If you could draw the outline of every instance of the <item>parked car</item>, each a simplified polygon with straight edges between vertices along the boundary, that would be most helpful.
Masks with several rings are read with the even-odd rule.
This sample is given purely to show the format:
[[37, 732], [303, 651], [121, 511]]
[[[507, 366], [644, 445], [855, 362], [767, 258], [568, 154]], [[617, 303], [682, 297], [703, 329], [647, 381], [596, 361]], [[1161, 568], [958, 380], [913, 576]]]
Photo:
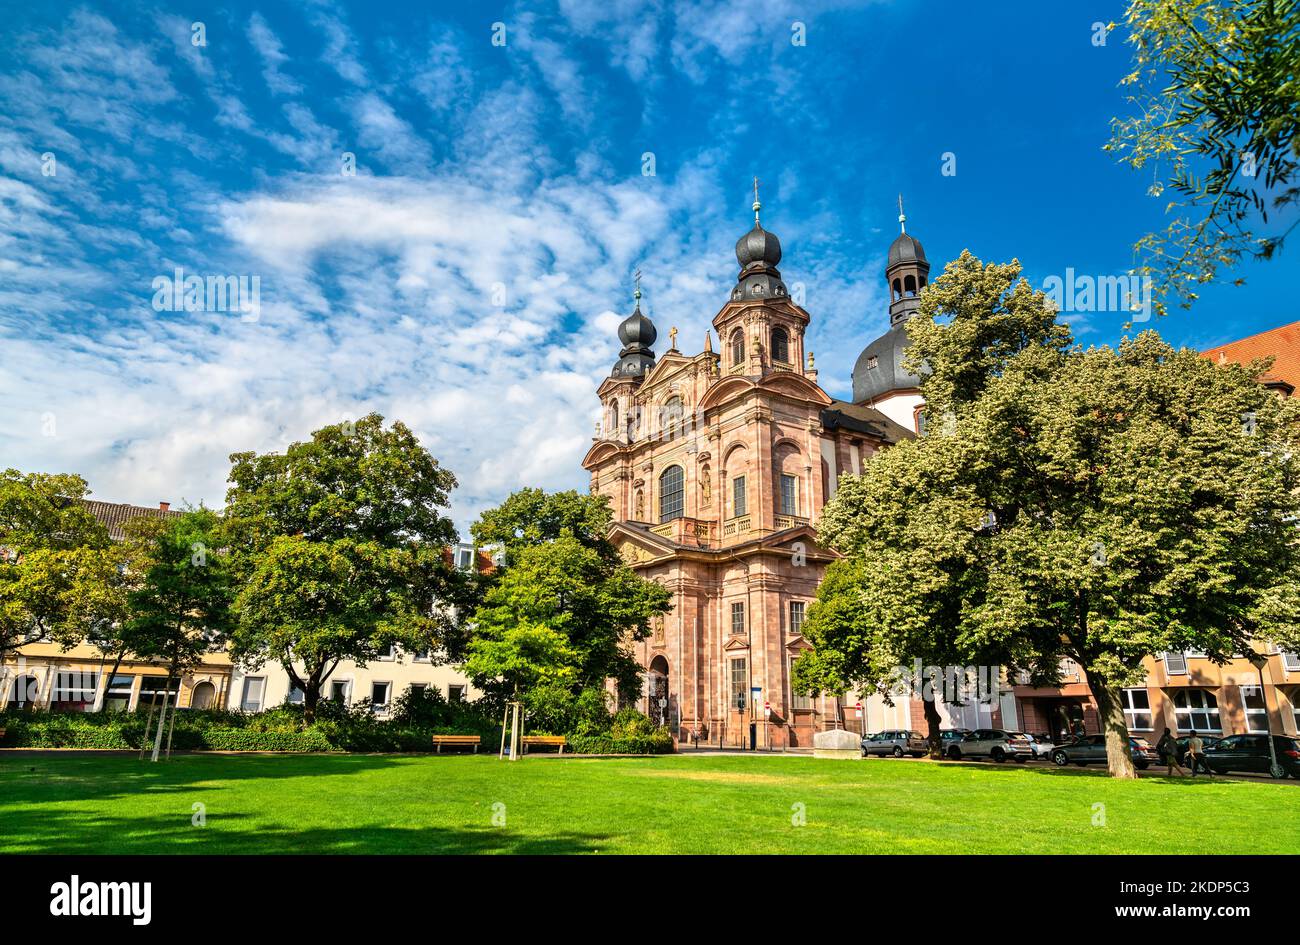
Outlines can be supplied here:
[[[1205, 748], [1205, 760], [1214, 773], [1220, 774], [1234, 772], [1270, 773], [1271, 759], [1266, 735], [1241, 734], [1228, 736]], [[1286, 775], [1300, 779], [1300, 739], [1283, 735], [1272, 735], [1277, 760]]]
[[971, 732], [958, 741], [951, 743], [947, 749], [947, 757], [954, 760], [965, 758], [989, 757], [997, 763], [1012, 759], [1018, 762], [1028, 761], [1033, 755], [1032, 742], [1022, 733], [1014, 733], [1001, 730], [985, 729]]
[[1034, 735], [1026, 733], [1012, 733], [1015, 734], [1023, 734], [1030, 742], [1033, 753], [1033, 760], [1039, 760], [1048, 759], [1054, 746], [1046, 735]]
[[952, 744], [960, 741], [966, 736], [971, 734], [971, 730], [964, 728], [958, 728], [954, 729], [944, 729], [940, 730], [941, 746], [946, 757], [948, 747]]
[[[1079, 766], [1098, 763], [1105, 764], [1107, 760], [1105, 736], [1100, 734], [1081, 737], [1065, 745], [1055, 746], [1050, 755], [1052, 762], [1061, 767], [1072, 763]], [[1153, 764], [1159, 763], [1160, 759], [1154, 749], [1143, 737], [1129, 737], [1130, 754], [1134, 764], [1139, 770], [1144, 770]]]
[[899, 758], [909, 754], [915, 757], [923, 757], [927, 752], [928, 748], [926, 739], [920, 732], [906, 730], [888, 730], [862, 737], [861, 741], [863, 757], [874, 755], [892, 755]]

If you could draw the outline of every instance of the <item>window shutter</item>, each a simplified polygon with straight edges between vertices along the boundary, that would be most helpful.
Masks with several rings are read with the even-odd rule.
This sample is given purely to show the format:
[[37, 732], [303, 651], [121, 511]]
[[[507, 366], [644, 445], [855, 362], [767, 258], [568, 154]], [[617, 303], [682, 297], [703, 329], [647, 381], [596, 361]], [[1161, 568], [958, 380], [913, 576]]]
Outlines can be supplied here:
[[1182, 652], [1168, 652], [1164, 654], [1164, 660], [1167, 674], [1172, 675], [1187, 675], [1187, 666], [1185, 657]]

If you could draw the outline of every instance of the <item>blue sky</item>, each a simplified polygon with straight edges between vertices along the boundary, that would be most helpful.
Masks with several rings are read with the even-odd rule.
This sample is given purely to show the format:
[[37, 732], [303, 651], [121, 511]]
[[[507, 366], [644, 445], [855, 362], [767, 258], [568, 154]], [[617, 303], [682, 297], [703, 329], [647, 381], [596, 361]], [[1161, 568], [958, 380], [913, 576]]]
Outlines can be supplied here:
[[[785, 282], [804, 284], [821, 381], [832, 395], [847, 397], [855, 354], [886, 327], [883, 256], [897, 229], [897, 193], [935, 269], [966, 247], [986, 260], [1020, 259], [1035, 286], [1054, 273], [1121, 274], [1132, 264], [1132, 242], [1161, 223], [1165, 201], [1145, 195], [1150, 181], [1102, 153], [1110, 118], [1126, 110], [1118, 81], [1130, 64], [1121, 31], [1095, 47], [1092, 23], [1122, 19], [1122, 2], [687, 3], [566, 0], [557, 4], [236, 2], [188, 7], [1, 2], [0, 74], [0, 446], [6, 466], [85, 474], [99, 499], [222, 503], [230, 451], [279, 449], [319, 426], [375, 410], [408, 423], [461, 480], [454, 511], [460, 526], [519, 486], [582, 487], [599, 382], [618, 355], [614, 328], [630, 307], [630, 274], [638, 266], [662, 350], [674, 325], [683, 351], [695, 352], [736, 276], [733, 242], [750, 226], [750, 178], [761, 178], [764, 223], [783, 240]], [[1246, 287], [1209, 287], [1196, 307], [1154, 323], [1171, 342], [1205, 347], [1299, 319], [1293, 254], [1244, 268]], [[153, 280], [175, 271], [259, 278], [261, 308], [255, 321], [231, 312], [155, 311]], [[1115, 343], [1125, 315], [1095, 312], [1073, 323], [1081, 342]], [[806, 28], [806, 46], [791, 44], [793, 23]], [[493, 45], [493, 23], [505, 23], [505, 45]], [[955, 155], [956, 175], [942, 174], [944, 153]], [[355, 154], [356, 175], [343, 174], [343, 154]], [[192, 44], [198, 21], [207, 45]]]

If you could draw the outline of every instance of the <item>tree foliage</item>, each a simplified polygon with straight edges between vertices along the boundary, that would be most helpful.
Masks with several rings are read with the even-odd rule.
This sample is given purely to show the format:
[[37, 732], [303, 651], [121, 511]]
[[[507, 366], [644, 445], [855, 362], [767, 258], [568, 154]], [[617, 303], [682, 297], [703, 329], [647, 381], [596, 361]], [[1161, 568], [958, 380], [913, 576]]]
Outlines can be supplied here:
[[1285, 222], [1285, 211], [1300, 202], [1300, 75], [1300, 4], [1293, 0], [1130, 0], [1125, 20], [1134, 57], [1134, 70], [1123, 79], [1134, 114], [1112, 121], [1112, 137], [1106, 148], [1137, 171], [1153, 164], [1151, 195], [1160, 198], [1167, 190], [1174, 195], [1165, 210], [1174, 217], [1164, 232], [1145, 235], [1134, 247], [1143, 263], [1137, 271], [1153, 278], [1156, 310], [1163, 315], [1170, 294], [1186, 308], [1197, 298], [1197, 287], [1247, 258], [1267, 259], [1276, 254], [1297, 221]]
[[498, 695], [519, 694], [536, 715], [560, 716], [559, 703], [572, 703], [604, 688], [607, 679], [613, 679], [622, 698], [630, 701], [640, 693], [641, 671], [631, 646], [648, 635], [651, 618], [669, 610], [671, 595], [666, 589], [635, 574], [619, 558], [603, 535], [609, 512], [602, 500], [570, 493], [549, 494], [526, 489], [484, 515], [474, 527], [476, 540], [503, 543], [507, 549], [507, 562], [476, 613], [465, 667], [477, 687]]
[[94, 632], [105, 635], [122, 616], [123, 584], [118, 569], [123, 563], [120, 550], [113, 548], [106, 529], [82, 502], [90, 490], [80, 476], [65, 474], [24, 473], [10, 468], [0, 475], [0, 658], [33, 639], [46, 635], [65, 643]]
[[372, 414], [360, 420], [328, 426], [314, 432], [310, 441], [293, 443], [284, 453], [233, 454], [224, 531], [239, 585], [233, 656], [251, 666], [277, 661], [303, 693], [308, 718], [314, 714], [322, 688], [339, 662], [348, 658], [362, 665], [394, 644], [444, 657], [449, 635], [465, 606], [473, 603], [472, 580], [454, 569], [445, 550], [457, 537], [445, 510], [456, 478], [438, 463], [404, 424], [396, 422], [386, 429], [381, 416]]
[[[1048, 300], [1017, 279], [1019, 266], [989, 266], [965, 254], [925, 291], [919, 316], [909, 324], [912, 362], [928, 370], [921, 383], [931, 417], [927, 436], [876, 455], [859, 480], [845, 479], [823, 516], [826, 539], [847, 554], [859, 599], [839, 606], [840, 613], [871, 624], [839, 634], [849, 652], [835, 672], [877, 671], [882, 659], [931, 643], [961, 658], [997, 657], [1043, 684], [1056, 682], [1062, 657], [1083, 666], [1102, 713], [1112, 773], [1132, 775], [1120, 690], [1141, 676], [1141, 661], [1162, 651], [1194, 649], [1220, 661], [1268, 640], [1293, 648], [1300, 640], [1300, 554], [1294, 525], [1300, 513], [1297, 404], [1277, 397], [1255, 381], [1268, 365], [1217, 365], [1188, 350], [1174, 350], [1151, 331], [1123, 341], [1118, 349], [1072, 347], [1060, 326], [1042, 316]], [[829, 621], [814, 609], [808, 622]]]

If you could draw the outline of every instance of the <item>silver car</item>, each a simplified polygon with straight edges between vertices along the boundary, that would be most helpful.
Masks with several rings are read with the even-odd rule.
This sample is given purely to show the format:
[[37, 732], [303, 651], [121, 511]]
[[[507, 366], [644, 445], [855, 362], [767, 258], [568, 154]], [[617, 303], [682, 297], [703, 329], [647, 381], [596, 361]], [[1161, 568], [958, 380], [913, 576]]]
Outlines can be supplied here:
[[861, 743], [863, 756], [882, 755], [923, 757], [928, 751], [928, 744], [924, 736], [919, 732], [906, 730], [890, 730], [864, 736]]
[[1002, 730], [975, 730], [960, 741], [950, 744], [947, 750], [947, 757], [954, 760], [969, 758], [989, 757], [996, 762], [1002, 762], [1010, 759], [1019, 762], [1029, 761], [1034, 755], [1033, 744], [1026, 735]]

